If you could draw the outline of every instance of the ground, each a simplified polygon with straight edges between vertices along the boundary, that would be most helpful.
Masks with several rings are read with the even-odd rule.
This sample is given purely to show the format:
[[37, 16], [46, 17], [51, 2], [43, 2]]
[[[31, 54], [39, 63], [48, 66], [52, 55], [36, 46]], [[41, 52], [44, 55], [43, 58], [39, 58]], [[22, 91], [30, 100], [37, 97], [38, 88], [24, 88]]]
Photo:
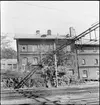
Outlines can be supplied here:
[[[27, 94], [27, 97], [25, 97], [21, 94], [17, 93], [15, 90], [11, 89], [6, 90], [2, 89], [1, 94], [1, 105], [16, 105], [14, 104], [18, 105], [22, 104], [26, 105], [24, 104], [35, 105], [41, 105], [39, 104], [43, 105], [44, 102], [45, 104], [46, 105], [58, 105], [56, 104], [62, 105], [63, 103], [63, 105], [67, 103], [68, 105], [68, 103], [72, 104], [72, 103], [76, 104], [74, 103], [83, 104], [92, 105], [92, 103], [97, 103], [95, 104], [99, 105], [99, 83], [97, 82], [89, 82], [86, 84], [82, 84], [79, 86], [80, 85], [74, 86], [76, 85], [65, 87], [63, 87], [67, 89], [65, 90], [68, 91], [68, 87], [70, 89], [70, 93], [61, 95], [60, 93], [59, 95], [57, 94], [58, 95], [40, 97], [36, 98], [32, 96], [29, 99]], [[88, 87], [89, 91], [87, 92], [85, 92], [85, 87], [87, 89]], [[80, 86], [81, 90], [76, 89], [79, 88]], [[32, 89], [27, 89], [30, 90]], [[74, 90], [74, 94], [73, 92]]]

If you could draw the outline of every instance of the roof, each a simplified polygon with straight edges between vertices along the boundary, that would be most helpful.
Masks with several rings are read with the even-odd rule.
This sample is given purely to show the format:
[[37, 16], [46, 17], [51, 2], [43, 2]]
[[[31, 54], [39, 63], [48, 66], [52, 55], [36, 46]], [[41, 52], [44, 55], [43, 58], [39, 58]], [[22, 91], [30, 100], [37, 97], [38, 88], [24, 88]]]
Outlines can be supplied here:
[[15, 34], [14, 39], [17, 39], [15, 40], [20, 39], [66, 39], [64, 38], [69, 39], [72, 39], [72, 37], [69, 37], [67, 38], [66, 35], [49, 35], [43, 34], [39, 35], [33, 34]]

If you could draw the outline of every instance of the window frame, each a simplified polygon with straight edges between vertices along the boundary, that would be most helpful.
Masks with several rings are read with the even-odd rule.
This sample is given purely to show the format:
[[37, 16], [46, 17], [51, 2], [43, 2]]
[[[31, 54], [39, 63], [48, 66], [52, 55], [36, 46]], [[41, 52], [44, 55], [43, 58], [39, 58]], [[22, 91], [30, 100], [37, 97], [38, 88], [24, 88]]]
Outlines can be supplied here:
[[[82, 77], [85, 78], [88, 78], [88, 71], [87, 70], [83, 70], [83, 73], [81, 74], [83, 74]], [[86, 75], [87, 76], [83, 77], [83, 75]], [[85, 71], [85, 72], [84, 73], [84, 71]]]

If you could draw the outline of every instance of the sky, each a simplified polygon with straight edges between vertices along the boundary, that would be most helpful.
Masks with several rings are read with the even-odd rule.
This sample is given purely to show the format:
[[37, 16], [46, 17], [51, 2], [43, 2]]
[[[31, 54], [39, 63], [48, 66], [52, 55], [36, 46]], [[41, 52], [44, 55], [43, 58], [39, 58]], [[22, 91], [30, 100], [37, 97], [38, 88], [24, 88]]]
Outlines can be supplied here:
[[77, 35], [81, 33], [90, 27], [91, 27], [92, 24], [98, 21], [99, 21], [99, 1], [1, 1], [1, 33], [7, 33], [7, 34], [11, 39], [13, 42], [12, 46], [15, 50], [16, 48], [16, 43], [14, 39], [13, 41], [14, 36], [16, 33], [29, 34], [35, 34], [36, 30], [40, 30], [40, 33], [46, 33], [48, 29], [51, 29], [52, 33], [52, 34], [56, 34], [65, 35], [68, 33], [69, 33], [69, 27], [73, 27], [75, 30]]

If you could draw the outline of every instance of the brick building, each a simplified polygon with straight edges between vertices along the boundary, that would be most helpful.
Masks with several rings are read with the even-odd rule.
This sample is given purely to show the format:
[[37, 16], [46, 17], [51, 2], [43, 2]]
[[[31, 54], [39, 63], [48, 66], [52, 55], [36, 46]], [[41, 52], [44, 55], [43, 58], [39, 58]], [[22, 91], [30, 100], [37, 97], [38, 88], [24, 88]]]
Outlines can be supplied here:
[[[19, 68], [22, 68], [20, 69], [25, 70], [25, 65], [29, 62], [35, 65], [39, 62], [40, 62], [43, 56], [43, 55], [48, 54], [47, 51], [52, 51], [59, 47], [61, 45], [66, 42], [73, 42], [73, 37], [75, 36], [58, 35], [52, 35], [50, 30], [47, 31], [47, 34], [40, 34], [40, 32], [41, 31], [37, 30], [35, 35], [25, 35], [19, 34], [15, 35], [15, 37], [17, 44], [17, 53]], [[99, 44], [95, 45], [91, 44], [84, 44], [82, 45], [73, 43], [73, 44], [67, 46], [62, 49], [64, 52], [63, 56], [60, 57], [63, 58], [64, 58], [65, 65], [68, 69], [70, 71], [76, 75], [77, 77], [82, 78], [94, 79], [98, 79], [99, 63], [99, 58], [98, 60], [99, 54]]]
[[84, 44], [80, 45], [82, 44], [77, 44], [76, 47], [77, 49], [78, 63], [79, 74], [80, 78], [96, 79], [100, 78], [99, 77], [99, 66], [100, 68], [99, 63], [99, 44], [98, 43], [94, 44], [96, 43], [91, 43], [89, 44]]
[[[67, 42], [73, 41], [71, 40], [73, 39], [70, 35], [69, 37], [65, 35], [52, 35], [50, 29], [49, 31], [48, 29], [47, 34], [40, 34], [39, 31], [38, 32], [37, 30], [35, 35], [25, 35], [25, 34], [23, 35], [17, 34], [15, 37], [17, 44], [17, 51], [18, 59], [19, 67], [22, 67], [20, 68], [25, 69], [25, 64], [26, 66], [27, 62], [31, 62], [33, 64], [37, 64], [35, 63], [40, 62], [43, 56], [44, 55], [49, 53], [45, 53], [48, 52], [49, 50], [49, 52], [54, 50], [64, 43]], [[71, 46], [67, 46], [66, 51], [68, 52], [72, 52], [73, 46], [74, 45], [69, 45]], [[69, 69], [69, 66], [68, 67]]]

